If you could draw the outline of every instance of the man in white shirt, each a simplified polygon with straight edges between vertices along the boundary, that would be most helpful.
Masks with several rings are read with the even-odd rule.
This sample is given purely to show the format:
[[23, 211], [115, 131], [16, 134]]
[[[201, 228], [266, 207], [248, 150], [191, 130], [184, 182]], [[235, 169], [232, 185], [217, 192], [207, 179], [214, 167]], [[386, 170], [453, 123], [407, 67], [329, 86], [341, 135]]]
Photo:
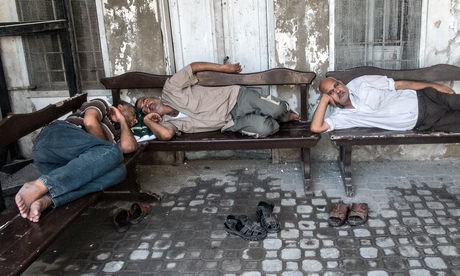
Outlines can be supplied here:
[[[311, 130], [318, 133], [328, 131], [357, 127], [375, 127], [390, 130], [440, 131], [453, 132], [460, 132], [460, 97], [451, 88], [441, 84], [411, 81], [395, 81], [384, 76], [369, 75], [355, 78], [346, 85], [338, 79], [327, 77], [319, 85], [322, 96], [312, 119]], [[329, 104], [336, 107], [335, 111], [330, 117], [325, 118], [326, 110]]]

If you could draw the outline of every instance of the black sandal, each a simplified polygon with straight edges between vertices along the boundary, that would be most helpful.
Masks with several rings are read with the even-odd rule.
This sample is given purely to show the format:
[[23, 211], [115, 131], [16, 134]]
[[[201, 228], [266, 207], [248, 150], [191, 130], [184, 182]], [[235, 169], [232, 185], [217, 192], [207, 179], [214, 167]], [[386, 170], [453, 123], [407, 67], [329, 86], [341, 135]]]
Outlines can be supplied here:
[[246, 215], [242, 215], [236, 216], [232, 215], [228, 215], [226, 220], [224, 224], [225, 226], [225, 230], [228, 234], [238, 236], [246, 240], [257, 241], [266, 237], [267, 233], [264, 229], [250, 221]]
[[280, 231], [280, 225], [278, 221], [274, 215], [273, 214], [274, 205], [261, 201], [260, 201], [257, 207], [257, 214], [258, 222], [260, 222], [261, 227], [265, 229], [267, 232], [272, 233], [276, 233]]

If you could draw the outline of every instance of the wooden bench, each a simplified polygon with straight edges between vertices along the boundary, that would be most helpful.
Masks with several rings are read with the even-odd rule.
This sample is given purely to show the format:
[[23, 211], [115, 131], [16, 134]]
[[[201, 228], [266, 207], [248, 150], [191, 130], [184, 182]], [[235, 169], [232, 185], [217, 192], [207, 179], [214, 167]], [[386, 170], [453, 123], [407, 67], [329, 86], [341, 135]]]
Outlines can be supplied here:
[[[137, 152], [125, 156], [124, 162], [128, 170], [128, 175], [122, 183], [115, 186], [114, 192], [98, 192], [86, 196], [55, 209], [49, 208], [42, 214], [39, 223], [34, 223], [21, 217], [15, 203], [6, 208], [2, 194], [0, 194], [0, 275], [20, 275], [61, 233], [101, 196], [105, 196], [110, 199], [135, 200], [153, 201], [158, 199], [156, 195], [147, 193], [140, 193], [140, 188], [135, 179], [135, 158], [146, 148], [142, 145]], [[80, 107], [87, 99], [87, 94], [81, 94], [71, 98], [46, 107], [38, 111], [26, 114], [18, 114], [10, 115], [0, 122], [0, 148], [4, 148], [24, 136]]]
[[[353, 129], [336, 130], [329, 132], [330, 138], [339, 148], [339, 156], [338, 161], [342, 176], [347, 196], [353, 197], [354, 193], [351, 170], [352, 166], [352, 147], [366, 145], [391, 145], [414, 144], [435, 144], [456, 143], [460, 143], [460, 133], [446, 133], [442, 132], [420, 133], [412, 131], [391, 131], [374, 128], [351, 128]], [[341, 71], [331, 71], [326, 73], [326, 76], [335, 78], [340, 80], [346, 84], [354, 78], [364, 75], [383, 75], [398, 80], [410, 80], [419, 81], [438, 82], [460, 80], [460, 67], [442, 64], [424, 68], [411, 70], [389, 70], [373, 67], [364, 66]]]
[[[202, 133], [188, 134], [184, 133], [168, 141], [152, 140], [148, 142], [147, 150], [162, 151], [190, 151], [233, 150], [264, 149], [299, 148], [301, 152], [301, 160], [303, 164], [303, 175], [306, 195], [312, 195], [312, 189], [310, 166], [310, 148], [316, 145], [321, 136], [310, 132], [310, 126], [307, 122], [308, 96], [308, 89], [316, 74], [312, 72], [304, 72], [282, 68], [278, 68], [256, 73], [242, 74], [231, 74], [207, 71], [198, 73], [199, 85], [208, 86], [220, 86], [235, 85], [256, 86], [279, 85], [292, 85], [300, 88], [300, 111], [301, 121], [281, 124], [279, 132], [265, 139], [255, 139], [238, 133], [215, 131]], [[114, 101], [120, 98], [120, 89], [139, 89], [162, 88], [165, 82], [171, 76], [150, 74], [141, 72], [130, 72], [114, 77], [102, 78], [101, 82], [107, 89], [111, 89]]]

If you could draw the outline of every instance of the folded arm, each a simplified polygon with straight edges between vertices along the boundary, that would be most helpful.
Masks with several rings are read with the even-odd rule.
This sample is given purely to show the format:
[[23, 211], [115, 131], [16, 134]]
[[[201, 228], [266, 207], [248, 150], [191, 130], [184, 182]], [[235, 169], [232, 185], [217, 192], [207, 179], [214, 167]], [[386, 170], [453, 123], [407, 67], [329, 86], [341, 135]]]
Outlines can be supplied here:
[[86, 110], [84, 115], [83, 122], [86, 133], [87, 132], [101, 139], [106, 140], [108, 139], [105, 137], [103, 129], [101, 123], [100, 123], [102, 119], [101, 117], [101, 113], [97, 110], [92, 108], [88, 108], [90, 109]]
[[426, 82], [412, 81], [407, 81], [402, 80], [398, 81], [395, 81], [395, 89], [399, 90], [403, 89], [420, 90], [429, 87], [431, 87], [440, 92], [450, 94], [455, 94], [455, 92], [449, 87], [441, 84], [435, 83]]
[[112, 113], [113, 112], [114, 112], [116, 120], [120, 125], [120, 133], [121, 131], [119, 145], [122, 152], [125, 154], [131, 153], [137, 150], [137, 142], [130, 128], [126, 119], [122, 114], [118, 108], [111, 106], [110, 108]]
[[332, 98], [326, 94], [323, 94], [317, 107], [314, 113], [310, 127], [311, 131], [315, 133], [320, 133], [325, 131], [329, 129], [329, 127], [330, 127], [328, 123], [324, 121], [327, 108], [329, 104], [335, 106], [335, 104]]
[[157, 139], [162, 140], [168, 140], [172, 139], [175, 135], [175, 129], [171, 127], [166, 127], [158, 123], [162, 121], [162, 120], [161, 116], [159, 114], [155, 113], [150, 113], [145, 116], [143, 120], [145, 125], [150, 129]]
[[[121, 134], [119, 144], [121, 150], [125, 154], [133, 152], [137, 150], [137, 143], [124, 117], [118, 109], [114, 107], [109, 107], [111, 108], [111, 112], [115, 112], [116, 116], [116, 120], [120, 123], [120, 128]], [[102, 120], [100, 112], [95, 109], [89, 109], [85, 112], [84, 119], [84, 125], [86, 132], [87, 132], [99, 138], [108, 141], [107, 137], [105, 137], [101, 121]]]

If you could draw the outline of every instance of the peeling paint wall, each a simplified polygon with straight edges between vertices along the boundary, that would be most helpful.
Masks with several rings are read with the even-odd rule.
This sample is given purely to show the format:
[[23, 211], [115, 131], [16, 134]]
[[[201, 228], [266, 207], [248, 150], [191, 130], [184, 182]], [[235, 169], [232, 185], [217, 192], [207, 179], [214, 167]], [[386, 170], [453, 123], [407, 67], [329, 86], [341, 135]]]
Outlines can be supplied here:
[[[102, 14], [104, 30], [108, 52], [109, 75], [117, 75], [129, 71], [142, 71], [158, 74], [164, 74], [174, 67], [173, 53], [167, 53], [173, 49], [171, 42], [165, 42], [169, 36], [169, 21], [167, 9], [167, 1], [159, 0], [94, 0], [102, 4]], [[319, 0], [273, 0], [275, 48], [275, 66], [314, 71], [318, 75], [311, 87], [309, 101], [309, 118], [311, 118], [319, 98], [318, 85], [329, 67], [329, 1]], [[441, 63], [445, 63], [460, 66], [460, 0], [427, 0], [426, 29], [421, 31], [426, 34], [423, 62], [425, 66]], [[408, 159], [412, 160], [423, 159], [456, 158], [460, 157], [459, 145], [440, 145], [430, 146], [430, 154], [425, 150], [426, 146], [399, 145], [399, 146], [357, 147], [353, 156], [354, 160], [378, 160], [382, 159], [399, 160]], [[26, 80], [25, 65], [18, 56], [20, 49], [17, 44], [17, 39], [6, 38], [0, 40], [9, 86], [25, 86]], [[65, 91], [53, 91], [36, 93], [32, 91], [15, 91], [12, 95], [14, 111], [28, 112], [41, 106], [47, 99], [50, 103], [60, 96], [65, 95]], [[312, 151], [313, 160], [335, 160], [338, 154], [337, 149], [325, 133], [320, 142]], [[288, 87], [277, 90], [280, 95], [295, 106], [299, 106], [299, 96]], [[142, 93], [137, 91], [124, 92], [122, 97], [131, 101]], [[0, 1], [2, 10], [12, 10], [14, 0]], [[10, 20], [10, 13], [1, 13], [0, 18], [2, 22]], [[450, 84], [460, 93], [460, 82]], [[172, 59], [170, 65], [168, 59]]]
[[111, 67], [111, 75], [118, 75], [130, 71], [141, 71], [160, 74], [165, 73], [165, 58], [163, 48], [161, 21], [159, 10], [158, 1], [111, 0], [104, 0], [103, 4], [106, 33], [109, 54]]

